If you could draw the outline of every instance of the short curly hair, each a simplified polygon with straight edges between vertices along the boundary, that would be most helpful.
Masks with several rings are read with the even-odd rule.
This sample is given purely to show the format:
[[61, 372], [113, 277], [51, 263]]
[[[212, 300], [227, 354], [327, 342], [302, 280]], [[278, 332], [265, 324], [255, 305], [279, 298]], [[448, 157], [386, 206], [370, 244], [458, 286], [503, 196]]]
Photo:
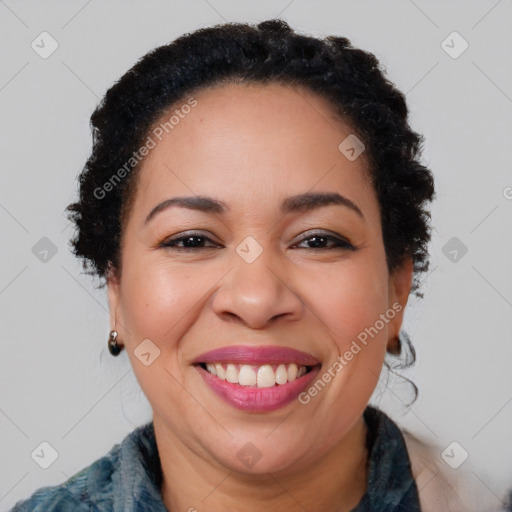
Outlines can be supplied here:
[[[434, 198], [434, 176], [419, 160], [423, 138], [409, 127], [405, 96], [385, 77], [374, 54], [353, 47], [348, 38], [331, 36], [322, 39], [297, 33], [282, 19], [272, 19], [257, 24], [227, 23], [200, 29], [183, 35], [167, 45], [158, 47], [145, 55], [110, 88], [91, 116], [93, 139], [92, 152], [79, 178], [79, 200], [68, 206], [68, 217], [77, 228], [71, 243], [74, 254], [82, 258], [85, 272], [105, 278], [110, 267], [120, 268], [120, 252], [123, 221], [133, 198], [139, 162], [135, 162], [125, 178], [106, 192], [104, 186], [118, 169], [133, 161], [134, 151], [142, 145], [153, 125], [174, 105], [202, 89], [230, 83], [268, 84], [273, 83], [303, 87], [327, 99], [335, 112], [348, 123], [365, 145], [365, 153], [369, 163], [369, 173], [379, 201], [387, 265], [390, 272], [400, 267], [409, 255], [413, 262], [414, 276], [411, 290], [421, 297], [419, 275], [428, 269], [428, 244], [430, 240], [430, 213], [425, 204]], [[107, 201], [97, 195], [99, 190], [108, 195]]]

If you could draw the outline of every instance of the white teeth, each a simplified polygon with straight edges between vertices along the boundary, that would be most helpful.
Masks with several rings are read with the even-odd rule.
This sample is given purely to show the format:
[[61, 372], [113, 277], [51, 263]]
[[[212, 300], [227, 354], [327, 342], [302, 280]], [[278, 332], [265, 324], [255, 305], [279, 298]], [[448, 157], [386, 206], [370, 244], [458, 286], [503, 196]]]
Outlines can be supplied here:
[[275, 374], [275, 379], [276, 383], [281, 385], [286, 384], [288, 380], [287, 379], [288, 377], [286, 368], [284, 364], [280, 364], [277, 368]]
[[289, 382], [293, 382], [297, 377], [297, 373], [298, 371], [297, 366], [295, 363], [291, 363], [288, 367], [288, 380]]
[[255, 386], [257, 382], [257, 375], [250, 365], [241, 365], [240, 371], [238, 379], [238, 384], [246, 386]]
[[270, 387], [274, 386], [276, 382], [275, 375], [274, 371], [270, 365], [264, 365], [259, 367], [257, 374], [257, 387], [261, 388], [264, 387]]
[[276, 385], [283, 385], [289, 382], [293, 382], [308, 372], [305, 366], [298, 366], [294, 363], [286, 364], [272, 365], [268, 364], [259, 366], [255, 366], [244, 364], [243, 365], [232, 363], [225, 364], [217, 363], [207, 363], [206, 368], [209, 373], [216, 375], [219, 379], [243, 386], [249, 386], [261, 388], [268, 387], [272, 387]]
[[225, 380], [225, 371], [221, 364], [215, 364], [216, 372], [217, 377], [222, 380]]
[[231, 383], [238, 383], [238, 376], [239, 372], [233, 364], [228, 364], [227, 367], [225, 375], [226, 380]]

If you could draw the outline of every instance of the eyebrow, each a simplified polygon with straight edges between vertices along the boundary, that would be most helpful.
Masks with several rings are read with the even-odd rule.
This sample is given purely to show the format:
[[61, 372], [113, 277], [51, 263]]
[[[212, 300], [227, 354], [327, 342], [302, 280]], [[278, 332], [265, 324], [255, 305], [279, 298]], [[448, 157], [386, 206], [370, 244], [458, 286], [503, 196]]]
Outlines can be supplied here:
[[[355, 212], [364, 220], [364, 215], [358, 206], [349, 199], [337, 193], [305, 193], [286, 198], [281, 205], [281, 211], [283, 214], [296, 213], [301, 213], [322, 207], [333, 205], [340, 205], [348, 208]], [[209, 213], [224, 214], [230, 211], [230, 208], [222, 202], [213, 198], [206, 196], [191, 196], [189, 197], [176, 197], [165, 200], [154, 207], [146, 218], [145, 224], [162, 211], [174, 206]]]

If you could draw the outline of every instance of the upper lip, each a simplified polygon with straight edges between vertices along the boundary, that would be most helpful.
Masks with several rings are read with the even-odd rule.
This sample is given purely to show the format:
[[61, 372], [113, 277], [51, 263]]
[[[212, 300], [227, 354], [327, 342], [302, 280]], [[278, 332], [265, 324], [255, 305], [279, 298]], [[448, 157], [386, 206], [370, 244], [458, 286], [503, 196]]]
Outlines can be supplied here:
[[280, 346], [263, 346], [233, 345], [212, 350], [202, 354], [193, 361], [193, 364], [206, 363], [227, 363], [250, 364], [258, 365], [269, 364], [294, 363], [298, 365], [309, 366], [315, 366], [321, 363], [316, 358], [309, 354], [296, 349]]

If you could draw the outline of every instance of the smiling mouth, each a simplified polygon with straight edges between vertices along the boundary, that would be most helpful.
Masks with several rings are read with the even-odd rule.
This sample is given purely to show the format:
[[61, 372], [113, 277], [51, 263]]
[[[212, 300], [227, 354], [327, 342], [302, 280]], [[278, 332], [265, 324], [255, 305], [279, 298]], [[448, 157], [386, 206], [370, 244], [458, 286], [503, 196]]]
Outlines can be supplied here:
[[267, 388], [284, 385], [293, 382], [311, 371], [315, 366], [303, 365], [298, 365], [294, 363], [268, 364], [257, 365], [249, 364], [227, 363], [220, 363], [210, 362], [198, 364], [201, 368], [220, 380], [245, 387], [260, 388]]

